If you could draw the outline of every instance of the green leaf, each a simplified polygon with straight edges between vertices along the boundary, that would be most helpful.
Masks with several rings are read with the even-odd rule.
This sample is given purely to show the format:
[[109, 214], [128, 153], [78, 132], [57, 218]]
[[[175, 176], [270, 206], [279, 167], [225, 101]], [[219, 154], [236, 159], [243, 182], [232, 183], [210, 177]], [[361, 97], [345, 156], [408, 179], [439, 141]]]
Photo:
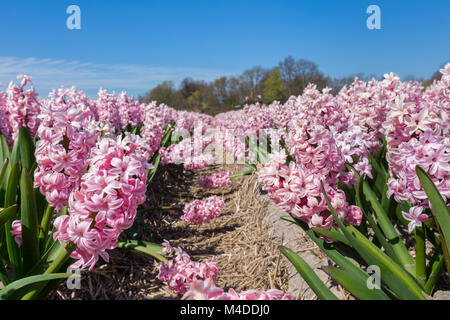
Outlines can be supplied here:
[[0, 225], [6, 224], [7, 223], [14, 218], [14, 217], [18, 210], [19, 206], [18, 205], [14, 205], [0, 211]]
[[431, 270], [428, 276], [428, 280], [426, 282], [424, 286], [424, 289], [427, 294], [431, 295], [437, 282], [439, 278], [443, 272], [445, 264], [444, 255], [442, 254], [438, 254], [440, 255], [437, 255], [436, 259], [432, 259], [432, 262], [430, 262], [431, 266], [430, 267]]
[[412, 257], [409, 253], [400, 236], [394, 227], [388, 216], [381, 205], [378, 201], [374, 193], [367, 182], [363, 180], [363, 192], [367, 199], [370, 203], [376, 215], [378, 223], [386, 236], [388, 241], [395, 253], [400, 263], [404, 268], [408, 269], [410, 267], [408, 271], [412, 274], [415, 274], [414, 261]]
[[[150, 162], [153, 166], [154, 168], [148, 170], [147, 184], [151, 183], [150, 182], [154, 177], [156, 173], [159, 166], [161, 160], [161, 156], [158, 150], [153, 156]], [[172, 127], [168, 126], [161, 141], [160, 146], [162, 147], [166, 147], [170, 145], [172, 134]]]
[[[9, 260], [10, 261], [14, 276], [15, 279], [22, 277], [23, 273], [22, 263], [21, 256], [21, 251], [11, 234], [11, 227], [12, 219], [6, 221], [4, 227], [6, 244]], [[20, 171], [20, 165], [17, 161], [10, 169], [8, 179], [6, 185], [6, 189], [4, 202], [4, 206], [7, 208], [17, 203], [17, 191], [19, 183]]]
[[161, 155], [157, 152], [152, 159], [151, 163], [153, 166], [153, 168], [149, 169], [148, 174], [147, 180], [147, 184], [149, 184], [154, 177], [157, 171], [161, 159]]
[[391, 300], [389, 296], [384, 293], [381, 289], [370, 289], [367, 285], [367, 279], [371, 276], [367, 275], [366, 281], [361, 281], [353, 276], [355, 275], [350, 272], [333, 267], [325, 266], [324, 269], [327, 273], [343, 286], [346, 289], [359, 299], [364, 300]]
[[19, 139], [16, 139], [13, 145], [13, 148], [10, 155], [10, 164], [13, 165], [17, 162], [20, 162], [20, 148]]
[[25, 273], [32, 269], [35, 264], [39, 261], [40, 257], [38, 234], [38, 228], [37, 211], [34, 191], [31, 177], [26, 168], [24, 168], [21, 175], [20, 184], [21, 202], [20, 200], [22, 227], [22, 235], [23, 265]]
[[18, 290], [39, 282], [72, 277], [79, 277], [78, 275], [70, 273], [53, 273], [55, 274], [50, 274], [38, 275], [27, 277], [13, 282], [4, 287], [0, 292], [0, 300], [5, 300], [14, 293]]
[[31, 172], [31, 169], [35, 161], [35, 157], [34, 154], [35, 150], [35, 146], [33, 142], [33, 139], [30, 134], [27, 128], [23, 127], [21, 127], [19, 131], [18, 138], [19, 143], [20, 159], [21, 162], [23, 167], [27, 168], [27, 170]]
[[49, 233], [50, 223], [53, 215], [54, 209], [54, 208], [49, 205], [48, 205], [46, 210], [41, 221], [41, 228], [40, 228], [38, 237], [40, 242], [40, 247], [43, 254], [44, 251], [46, 246]]
[[[46, 259], [51, 260], [50, 264], [46, 270], [45, 270], [44, 274], [53, 274], [61, 271], [62, 268], [70, 263], [70, 254], [76, 249], [76, 245], [72, 243], [68, 243], [64, 249], [62, 246], [56, 247], [55, 251], [49, 253], [49, 257]], [[39, 296], [43, 290], [50, 285], [54, 285], [54, 283], [50, 283], [46, 282], [47, 283], [40, 283], [32, 287], [29, 292], [25, 294], [22, 298], [24, 300], [32, 300]], [[54, 252], [57, 255], [53, 255]]]
[[362, 211], [364, 216], [367, 220], [374, 233], [376, 238], [389, 256], [393, 259], [400, 264], [400, 262], [391, 245], [387, 241], [383, 233], [380, 229], [370, 213], [367, 208], [366, 203], [363, 196], [362, 189], [363, 179], [364, 178], [360, 177], [358, 185], [356, 187], [356, 202], [358, 206]]
[[316, 274], [310, 266], [297, 254], [291, 250], [283, 246], [280, 246], [279, 249], [288, 259], [294, 266], [313, 291], [315, 292], [319, 299], [324, 300], [339, 300], [326, 286], [320, 278]]
[[10, 153], [8, 144], [5, 137], [0, 132], [0, 161], [3, 162], [6, 158], [10, 158]]
[[9, 174], [6, 186], [5, 198], [4, 203], [4, 207], [8, 207], [16, 203], [17, 201], [17, 189], [19, 185], [20, 171], [20, 164], [21, 163], [17, 162], [12, 165], [10, 172], [9, 170]]
[[426, 300], [425, 296], [423, 294], [423, 290], [413, 277], [377, 247], [368, 239], [361, 234], [357, 229], [352, 226], [345, 226], [343, 222], [339, 219], [331, 204], [323, 186], [321, 182], [322, 192], [326, 200], [329, 210], [333, 216], [335, 221], [352, 245], [369, 265], [377, 265], [381, 271], [381, 277], [390, 288], [402, 299], [417, 299]]
[[322, 229], [324, 228], [313, 227], [312, 230], [324, 236], [335, 240], [343, 243], [351, 247], [351, 245], [350, 243], [341, 232], [340, 233], [337, 229], [333, 228], [330, 230]]
[[[445, 202], [432, 180], [428, 175], [421, 167], [417, 166], [416, 168], [416, 172], [420, 181], [429, 200], [436, 221], [442, 232], [443, 237], [445, 241], [447, 253], [450, 252], [450, 214]], [[443, 248], [444, 250], [444, 243]]]
[[0, 186], [3, 185], [3, 180], [5, 179], [7, 171], [8, 163], [9, 163], [9, 159], [7, 158], [5, 158], [1, 167], [0, 168]]
[[[360, 281], [366, 281], [367, 277], [367, 273], [362, 270], [362, 269], [349, 259], [349, 255], [346, 253], [342, 253], [336, 243], [326, 243], [323, 239], [319, 237], [309, 228], [307, 224], [299, 220], [294, 219], [290, 216], [283, 216], [282, 219], [292, 223], [294, 223], [301, 227], [310, 237], [327, 256], [334, 262], [343, 269], [348, 271], [356, 278]], [[360, 263], [366, 264], [362, 260]], [[360, 258], [356, 259], [359, 263]]]
[[131, 240], [127, 240], [125, 241], [119, 241], [118, 243], [118, 247], [121, 248], [127, 249], [131, 249], [137, 252], [143, 253], [154, 257], [160, 261], [166, 263], [169, 261], [162, 255], [162, 252], [163, 246], [161, 245], [145, 241]]

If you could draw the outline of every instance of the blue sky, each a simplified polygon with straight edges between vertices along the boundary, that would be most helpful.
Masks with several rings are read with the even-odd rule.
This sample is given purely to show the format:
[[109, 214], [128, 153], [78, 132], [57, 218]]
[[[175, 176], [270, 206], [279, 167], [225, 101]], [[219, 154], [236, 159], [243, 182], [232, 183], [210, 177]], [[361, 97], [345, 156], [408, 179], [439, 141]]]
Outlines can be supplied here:
[[[66, 1], [62, 0], [38, 1], [29, 0], [15, 1], [0, 0], [0, 28], [3, 32], [0, 41], [0, 83], [6, 84], [18, 74], [31, 74], [41, 96], [46, 96], [51, 88], [74, 85], [93, 96], [100, 87], [118, 91], [123, 90], [135, 95], [143, 93], [163, 80], [171, 80], [178, 84], [184, 77], [211, 80], [223, 75], [234, 75], [254, 66], [272, 67], [288, 55], [314, 61], [325, 74], [338, 77], [360, 72], [379, 75], [393, 71], [401, 76], [412, 75], [428, 77], [443, 64], [450, 61], [450, 1], [391, 0], [387, 1], [342, 0], [338, 1], [314, 0], [280, 0], [276, 1], [258, 0], [186, 0], [182, 1], [170, 0], [159, 1], [115, 0]], [[68, 30], [66, 26], [66, 7], [76, 3], [81, 9], [81, 30]], [[367, 7], [373, 3], [381, 8], [381, 30], [370, 30], [366, 27]]]

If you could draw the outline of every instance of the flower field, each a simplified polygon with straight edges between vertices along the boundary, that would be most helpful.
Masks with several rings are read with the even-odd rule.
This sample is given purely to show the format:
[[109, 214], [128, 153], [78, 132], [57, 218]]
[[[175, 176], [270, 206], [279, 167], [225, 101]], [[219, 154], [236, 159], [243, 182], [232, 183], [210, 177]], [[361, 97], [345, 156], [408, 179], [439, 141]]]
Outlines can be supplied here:
[[[286, 103], [256, 104], [214, 116], [178, 110], [157, 102], [142, 104], [122, 91], [119, 95], [100, 89], [96, 100], [73, 88], [58, 88], [45, 97], [38, 95], [29, 76], [18, 76], [0, 95], [0, 299], [54, 299], [91, 298], [221, 300], [291, 300], [308, 298], [290, 291], [288, 270], [291, 266], [318, 299], [429, 299], [439, 290], [449, 291], [450, 245], [450, 62], [441, 70], [442, 79], [425, 88], [419, 82], [403, 81], [394, 73], [386, 74], [383, 80], [355, 81], [333, 96], [328, 87], [320, 91], [312, 84], [308, 85], [301, 96], [291, 96]], [[267, 219], [269, 203], [284, 213], [279, 218], [302, 234], [308, 246], [313, 246], [325, 262], [321, 271], [338, 284], [342, 294], [336, 294], [304, 257], [305, 247], [288, 247], [284, 240], [274, 236]], [[135, 276], [143, 294], [123, 292], [106, 277], [128, 281]], [[65, 279], [75, 277], [72, 270], [81, 270], [82, 290], [67, 290]]]

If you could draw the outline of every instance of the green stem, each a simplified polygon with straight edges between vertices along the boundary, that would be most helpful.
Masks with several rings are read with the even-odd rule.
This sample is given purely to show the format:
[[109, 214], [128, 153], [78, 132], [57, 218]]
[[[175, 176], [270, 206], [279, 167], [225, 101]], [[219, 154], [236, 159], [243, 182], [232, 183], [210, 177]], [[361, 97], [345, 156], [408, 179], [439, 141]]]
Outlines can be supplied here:
[[424, 286], [424, 290], [428, 295], [432, 295], [433, 290], [439, 278], [444, 270], [445, 264], [445, 260], [443, 254], [438, 261], [432, 266], [432, 270], [429, 276], [427, 281]]
[[44, 213], [44, 215], [42, 219], [40, 232], [39, 235], [39, 240], [41, 244], [40, 248], [45, 248], [46, 246], [45, 245], [47, 241], [51, 218], [52, 218], [54, 210], [54, 208], [49, 205], [47, 205], [47, 207]]
[[[51, 264], [43, 274], [48, 274], [57, 273], [59, 270], [63, 265], [69, 258], [71, 253], [75, 250], [76, 246], [74, 243], [69, 243], [65, 248], [57, 257]], [[31, 300], [35, 298], [45, 286], [47, 282], [43, 282], [38, 284], [36, 288], [28, 293], [22, 297], [22, 300]]]
[[415, 241], [416, 261], [416, 277], [422, 285], [424, 285], [426, 280], [426, 268], [425, 245], [425, 236], [424, 232], [423, 227], [416, 227], [415, 231], [416, 233]]

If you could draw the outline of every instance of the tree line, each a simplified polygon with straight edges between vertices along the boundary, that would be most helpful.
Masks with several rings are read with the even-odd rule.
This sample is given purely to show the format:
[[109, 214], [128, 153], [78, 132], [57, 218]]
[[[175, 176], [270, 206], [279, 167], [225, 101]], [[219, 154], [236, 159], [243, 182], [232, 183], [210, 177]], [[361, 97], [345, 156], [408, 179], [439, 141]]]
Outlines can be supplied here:
[[[206, 113], [213, 115], [217, 113], [239, 108], [246, 104], [257, 103], [257, 102], [269, 104], [275, 100], [284, 102], [292, 95], [301, 95], [308, 83], [315, 83], [320, 90], [326, 87], [332, 88], [332, 93], [336, 94], [343, 86], [351, 84], [355, 77], [368, 82], [373, 77], [381, 79], [382, 77], [360, 73], [341, 78], [329, 77], [320, 71], [317, 64], [305, 59], [295, 59], [289, 55], [275, 67], [270, 69], [265, 69], [259, 66], [246, 70], [240, 75], [228, 77], [221, 77], [210, 82], [185, 78], [177, 88], [172, 81], [164, 81], [144, 95], [139, 97], [140, 102], [150, 103], [155, 100], [181, 110], [188, 110]], [[421, 81], [425, 87], [441, 77], [438, 70], [427, 80], [408, 76], [406, 80], [412, 80]]]

